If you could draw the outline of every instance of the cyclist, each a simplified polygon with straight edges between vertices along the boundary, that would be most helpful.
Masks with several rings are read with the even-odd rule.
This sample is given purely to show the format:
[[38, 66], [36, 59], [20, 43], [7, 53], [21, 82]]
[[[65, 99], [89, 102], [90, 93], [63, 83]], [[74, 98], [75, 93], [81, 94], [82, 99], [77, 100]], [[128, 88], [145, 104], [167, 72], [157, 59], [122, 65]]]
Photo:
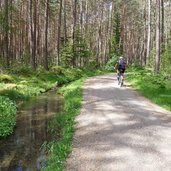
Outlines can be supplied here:
[[123, 56], [119, 57], [119, 59], [115, 65], [115, 69], [117, 70], [117, 78], [119, 82], [119, 77], [121, 73], [123, 76], [126, 68], [126, 63], [123, 57], [121, 57]]

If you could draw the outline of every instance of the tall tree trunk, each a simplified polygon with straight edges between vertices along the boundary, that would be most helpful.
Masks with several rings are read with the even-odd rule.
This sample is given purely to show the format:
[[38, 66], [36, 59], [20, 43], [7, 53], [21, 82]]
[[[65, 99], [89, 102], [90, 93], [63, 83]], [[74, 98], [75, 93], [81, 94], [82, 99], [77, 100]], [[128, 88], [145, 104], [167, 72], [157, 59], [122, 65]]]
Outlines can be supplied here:
[[45, 25], [45, 40], [44, 55], [44, 67], [47, 71], [48, 69], [48, 29], [49, 15], [49, 0], [46, 0], [46, 4], [45, 15], [46, 20]]
[[144, 28], [144, 38], [143, 47], [143, 51], [142, 56], [143, 54], [142, 59], [142, 65], [146, 65], [147, 61], [147, 57], [146, 59], [147, 55], [146, 52], [147, 54], [147, 18], [146, 9], [147, 5], [145, 2], [144, 9], [144, 23], [145, 21]]
[[66, 45], [67, 39], [67, 27], [66, 14], [66, 0], [64, 0], [64, 5], [62, 6], [64, 6], [63, 10], [64, 14], [64, 45]]
[[33, 45], [32, 60], [32, 65], [35, 70], [37, 66], [35, 65], [37, 65], [36, 62], [37, 48], [37, 40], [36, 42], [37, 38], [37, 0], [34, 0], [34, 13], [33, 17], [34, 27], [34, 32], [33, 41]]
[[58, 25], [58, 37], [57, 46], [58, 60], [58, 65], [60, 65], [60, 45], [61, 31], [61, 26], [62, 12], [62, 4], [63, 0], [60, 0], [60, 7], [59, 12]]
[[[13, 59], [13, 54], [14, 56], [13, 51], [13, 33], [11, 30], [10, 35], [10, 41], [9, 45], [10, 43], [9, 48], [10, 54], [9, 52], [10, 55], [10, 59], [12, 63]], [[12, 28], [13, 24], [13, 12], [11, 9], [10, 14], [10, 28]], [[10, 7], [12, 10], [13, 4], [13, 0], [10, 0]]]
[[80, 3], [80, 26], [81, 36], [83, 39], [83, 1], [81, 0]]
[[114, 20], [116, 9], [115, 11], [115, 6], [114, 2], [112, 2], [111, 13], [111, 17], [110, 21], [111, 19], [110, 24], [110, 34], [109, 47], [109, 53], [111, 53], [113, 48], [112, 47], [112, 42], [113, 38], [114, 34], [113, 36], [114, 30], [113, 32], [114, 26]]
[[147, 55], [146, 60], [147, 58], [147, 63], [149, 63], [150, 49], [151, 51], [150, 47], [151, 39], [151, 0], [148, 0], [148, 26], [147, 41]]
[[164, 40], [164, 21], [165, 19], [164, 14], [165, 16], [164, 11], [164, 0], [161, 0], [161, 16], [162, 14], [161, 19], [161, 38], [162, 52], [164, 49], [164, 45], [165, 47]]
[[[32, 48], [32, 58], [31, 60], [32, 66], [35, 70], [36, 68], [36, 58], [37, 42], [36, 43], [37, 35], [37, 0], [32, 1], [33, 0], [29, 0], [31, 1], [31, 6], [30, 5], [32, 18], [31, 20], [33, 23], [33, 28], [31, 25], [32, 39], [31, 37], [32, 41], [32, 42], [31, 46], [32, 44], [31, 50]], [[34, 9], [33, 13], [32, 14], [32, 9]]]
[[156, 0], [156, 16], [157, 14], [156, 19], [156, 55], [155, 68], [155, 72], [158, 73], [159, 73], [160, 69], [160, 8], [161, 10], [160, 4], [161, 6], [160, 0]]
[[72, 5], [74, 5], [73, 12], [73, 33], [72, 37], [73, 41], [72, 39], [73, 43], [73, 57], [72, 62], [74, 68], [76, 64], [75, 63], [75, 50], [76, 52], [75, 45], [75, 38], [76, 24], [77, 8], [77, 0], [74, 0], [74, 4]]
[[7, 0], [5, 0], [5, 50], [6, 62], [6, 66], [9, 67], [10, 65], [9, 50], [9, 1]]
[[35, 39], [35, 25], [36, 27], [35, 20], [36, 20], [35, 13], [35, 9], [33, 10], [33, 4], [34, 6], [36, 6], [35, 2], [34, 5], [33, 2], [33, 0], [30, 0], [30, 45], [31, 59], [30, 59], [32, 67], [35, 69], [36, 68], [35, 61], [35, 57], [36, 53], [35, 55], [36, 50], [35, 43], [36, 42]]

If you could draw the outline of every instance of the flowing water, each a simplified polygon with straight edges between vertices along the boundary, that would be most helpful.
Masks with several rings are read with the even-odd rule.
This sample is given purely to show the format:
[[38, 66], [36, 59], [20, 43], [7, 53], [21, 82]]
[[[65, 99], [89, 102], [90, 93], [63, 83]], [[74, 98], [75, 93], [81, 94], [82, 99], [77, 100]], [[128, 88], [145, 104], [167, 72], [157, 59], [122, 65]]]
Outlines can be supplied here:
[[17, 117], [17, 125], [14, 134], [5, 139], [0, 139], [0, 171], [40, 171], [42, 166], [46, 165], [47, 157], [42, 147], [43, 143], [54, 139], [55, 137], [49, 133], [47, 129], [48, 127], [48, 123], [54, 114], [62, 110], [63, 106], [63, 98], [56, 94], [56, 91], [50, 91], [50, 92], [40, 96], [27, 102], [20, 107]]

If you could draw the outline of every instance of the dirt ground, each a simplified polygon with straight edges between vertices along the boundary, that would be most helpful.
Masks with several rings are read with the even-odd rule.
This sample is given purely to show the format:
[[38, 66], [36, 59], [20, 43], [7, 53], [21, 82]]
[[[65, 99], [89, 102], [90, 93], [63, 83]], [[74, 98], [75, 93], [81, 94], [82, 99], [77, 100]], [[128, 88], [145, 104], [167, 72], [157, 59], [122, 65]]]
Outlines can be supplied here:
[[82, 109], [80, 114], [76, 119], [77, 124], [76, 126], [76, 130], [73, 142], [73, 150], [67, 161], [65, 171], [171, 171], [171, 113], [159, 107], [140, 95], [130, 88], [127, 84], [121, 88], [117, 85], [116, 76], [112, 74], [109, 75], [94, 77], [87, 80], [84, 87], [84, 99]]

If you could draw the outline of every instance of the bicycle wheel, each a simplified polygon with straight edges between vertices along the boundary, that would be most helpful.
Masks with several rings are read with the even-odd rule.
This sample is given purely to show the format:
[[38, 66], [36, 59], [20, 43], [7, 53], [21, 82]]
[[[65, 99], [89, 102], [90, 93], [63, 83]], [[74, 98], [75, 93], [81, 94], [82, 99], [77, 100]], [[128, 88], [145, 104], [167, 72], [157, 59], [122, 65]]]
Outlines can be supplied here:
[[119, 86], [120, 84], [120, 75], [117, 76], [118, 84]]
[[119, 73], [118, 76], [118, 85], [120, 85], [122, 80], [121, 79], [121, 73]]
[[120, 76], [120, 87], [122, 87], [124, 82], [122, 73]]

